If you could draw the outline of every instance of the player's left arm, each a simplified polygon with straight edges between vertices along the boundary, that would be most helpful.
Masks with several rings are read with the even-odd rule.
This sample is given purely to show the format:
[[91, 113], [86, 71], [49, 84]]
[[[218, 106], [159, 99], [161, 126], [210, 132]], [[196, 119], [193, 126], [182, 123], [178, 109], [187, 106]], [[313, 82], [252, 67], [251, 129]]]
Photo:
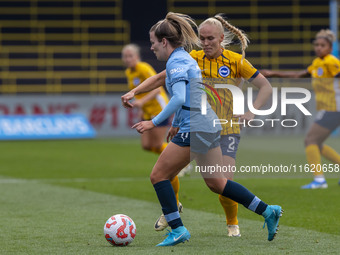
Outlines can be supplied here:
[[[258, 110], [259, 109], [265, 104], [271, 95], [272, 93], [272, 87], [268, 80], [260, 73], [258, 73], [256, 77], [252, 79], [251, 84], [258, 88], [259, 90], [258, 94], [254, 102], [253, 103], [253, 107]], [[249, 111], [245, 113], [246, 114], [236, 116], [234, 117], [239, 117], [241, 122], [244, 121], [248, 122], [249, 121], [255, 118], [255, 114]]]
[[265, 104], [271, 95], [272, 93], [272, 87], [269, 81], [260, 73], [251, 81], [251, 84], [258, 88], [259, 90], [259, 92], [253, 104], [254, 108], [258, 110], [259, 109]]
[[327, 58], [326, 61], [326, 67], [327, 69], [330, 73], [332, 77], [336, 78], [340, 78], [340, 60], [334, 57], [332, 58]]
[[168, 118], [175, 112], [185, 103], [186, 97], [186, 81], [183, 80], [175, 82], [172, 86], [172, 90], [173, 94], [169, 102], [161, 112], [155, 117], [152, 120], [148, 121], [142, 121], [134, 125], [132, 128], [134, 128], [140, 133], [142, 133], [153, 128], [158, 125], [164, 121]]
[[128, 101], [133, 99], [135, 95], [151, 91], [155, 89], [164, 85], [165, 83], [166, 74], [166, 70], [162, 71], [162, 72], [150, 77], [144, 81], [135, 88], [130, 91], [122, 96], [121, 98], [122, 104], [125, 108], [131, 108], [134, 106]]
[[139, 107], [139, 108], [143, 107], [144, 104], [153, 99], [156, 98], [157, 95], [160, 94], [161, 91], [160, 88], [157, 88], [149, 92], [143, 97], [141, 99], [137, 100], [131, 104], [135, 107]]

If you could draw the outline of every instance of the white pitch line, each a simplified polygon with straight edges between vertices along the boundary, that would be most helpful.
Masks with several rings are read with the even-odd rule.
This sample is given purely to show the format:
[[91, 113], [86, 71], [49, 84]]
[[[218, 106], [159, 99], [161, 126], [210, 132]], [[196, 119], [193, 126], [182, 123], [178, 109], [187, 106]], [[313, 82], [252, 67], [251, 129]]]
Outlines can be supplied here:
[[142, 181], [149, 180], [149, 177], [132, 177], [112, 178], [72, 178], [62, 179], [58, 178], [48, 179], [23, 179], [0, 177], [0, 184], [8, 184], [29, 183], [66, 183], [71, 182], [82, 183], [95, 181], [108, 182], [129, 182]]

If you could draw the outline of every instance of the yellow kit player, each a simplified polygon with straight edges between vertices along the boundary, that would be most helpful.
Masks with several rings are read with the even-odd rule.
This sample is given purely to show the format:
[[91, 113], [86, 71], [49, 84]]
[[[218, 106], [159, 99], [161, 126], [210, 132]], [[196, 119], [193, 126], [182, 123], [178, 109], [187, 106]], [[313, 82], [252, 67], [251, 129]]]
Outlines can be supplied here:
[[331, 55], [332, 49], [332, 44], [335, 39], [333, 32], [328, 29], [317, 32], [314, 42], [314, 50], [317, 57], [306, 70], [298, 71], [280, 71], [262, 70], [261, 72], [267, 77], [288, 77], [293, 78], [312, 77], [312, 86], [315, 93], [316, 105], [318, 112], [315, 121], [309, 130], [305, 139], [305, 151], [307, 159], [311, 169], [315, 170], [314, 175], [314, 180], [310, 183], [301, 187], [303, 189], [327, 188], [328, 185], [323, 174], [321, 162], [321, 155], [336, 164], [340, 164], [340, 155], [334, 149], [323, 143], [335, 129], [340, 126], [340, 84], [338, 78], [340, 75], [340, 60]]
[[[267, 79], [260, 74], [244, 57], [246, 48], [248, 44], [248, 38], [244, 33], [218, 15], [213, 18], [210, 18], [201, 23], [198, 29], [202, 50], [198, 51], [193, 50], [190, 54], [197, 62], [201, 70], [205, 82], [230, 84], [241, 87], [244, 79], [249, 81], [260, 90], [254, 104], [255, 109], [259, 109], [267, 100], [271, 94], [272, 89]], [[236, 154], [240, 140], [240, 127], [237, 123], [246, 122], [254, 118], [254, 114], [250, 112], [246, 112], [243, 116], [237, 117], [233, 116], [233, 100], [231, 92], [225, 89], [215, 89], [221, 99], [222, 104], [212, 102], [210, 97], [208, 97], [210, 104], [220, 119], [228, 120], [227, 124], [222, 125], [221, 138], [221, 148], [223, 156], [223, 166], [235, 166]], [[228, 230], [228, 236], [241, 236], [239, 229], [237, 217], [238, 208], [238, 204], [234, 201], [219, 194], [219, 200], [225, 211]], [[235, 35], [241, 43], [242, 51], [242, 55], [226, 49], [226, 48], [232, 41]], [[235, 173], [231, 172], [226, 174], [227, 180], [232, 180]]]

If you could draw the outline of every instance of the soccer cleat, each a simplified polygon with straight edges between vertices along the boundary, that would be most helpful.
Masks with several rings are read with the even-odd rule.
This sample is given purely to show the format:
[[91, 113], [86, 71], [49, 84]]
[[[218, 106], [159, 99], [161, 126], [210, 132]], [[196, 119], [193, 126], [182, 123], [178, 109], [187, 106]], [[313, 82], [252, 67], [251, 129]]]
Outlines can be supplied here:
[[264, 229], [265, 225], [266, 224], [267, 224], [268, 234], [268, 241], [272, 241], [275, 237], [278, 231], [278, 227], [279, 219], [282, 215], [283, 211], [281, 207], [282, 206], [274, 205], [268, 205], [268, 206], [263, 214], [262, 214], [265, 218], [265, 222], [263, 226]]
[[315, 181], [313, 181], [310, 183], [306, 185], [302, 186], [301, 185], [301, 189], [323, 189], [328, 188], [328, 185], [326, 181], [320, 182], [318, 182], [314, 180]]
[[240, 230], [239, 231], [239, 226], [237, 225], [227, 225], [228, 232], [228, 236], [231, 237], [241, 237]]
[[[155, 231], [161, 231], [168, 227], [168, 223], [165, 218], [163, 213], [157, 220], [155, 223], [154, 227]], [[179, 201], [178, 206], [178, 210], [181, 214], [183, 211], [183, 207], [181, 203]]]
[[181, 226], [177, 228], [172, 230], [173, 231], [168, 231], [167, 236], [167, 238], [162, 242], [155, 246], [172, 246], [176, 245], [180, 243], [184, 243], [184, 242], [189, 240], [191, 236], [189, 232], [184, 226]]

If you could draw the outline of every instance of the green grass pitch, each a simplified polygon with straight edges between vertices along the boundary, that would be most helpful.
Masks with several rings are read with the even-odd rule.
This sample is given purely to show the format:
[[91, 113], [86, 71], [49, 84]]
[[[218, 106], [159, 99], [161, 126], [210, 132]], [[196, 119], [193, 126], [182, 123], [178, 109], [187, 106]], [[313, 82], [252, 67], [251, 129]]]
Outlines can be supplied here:
[[[298, 172], [284, 173], [235, 173], [235, 180], [244, 185], [267, 203], [281, 205], [285, 211], [280, 221], [280, 231], [274, 242], [267, 242], [267, 229], [262, 229], [263, 219], [239, 205], [239, 221], [242, 238], [227, 238], [224, 215], [216, 194], [210, 192], [197, 173], [181, 178], [180, 199], [184, 206], [183, 221], [193, 236], [189, 242], [172, 247], [154, 247], [163, 240], [163, 233], [153, 231], [153, 224], [161, 212], [156, 196], [148, 177], [158, 155], [142, 151], [138, 139], [103, 139], [78, 141], [20, 141], [0, 143], [0, 230], [0, 254], [227, 254], [266, 254], [331, 253], [338, 253], [340, 246], [340, 202], [339, 198], [340, 190], [338, 183], [340, 173], [326, 173], [329, 188], [324, 190], [301, 190], [300, 186], [311, 181], [311, 174]], [[243, 136], [240, 144], [236, 166], [266, 165], [297, 165], [306, 164], [302, 137], [251, 137]], [[135, 222], [137, 227], [137, 235], [133, 243], [126, 247], [112, 247], [104, 238], [103, 227], [106, 220], [112, 215], [118, 213], [128, 214]], [[332, 137], [326, 142], [340, 152], [340, 139]]]

